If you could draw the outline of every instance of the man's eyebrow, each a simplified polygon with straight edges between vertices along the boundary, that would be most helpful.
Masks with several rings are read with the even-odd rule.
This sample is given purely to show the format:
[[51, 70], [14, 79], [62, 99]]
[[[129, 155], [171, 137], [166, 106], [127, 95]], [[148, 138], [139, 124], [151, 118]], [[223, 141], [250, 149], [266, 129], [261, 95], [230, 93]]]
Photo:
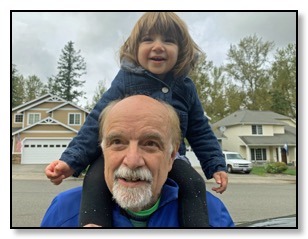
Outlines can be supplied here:
[[158, 141], [158, 142], [163, 148], [164, 149], [166, 145], [164, 144], [166, 144], [164, 140], [163, 141], [163, 136], [161, 134], [153, 132], [149, 133], [146, 133], [142, 135], [141, 140], [149, 140], [149, 139], [153, 140]]
[[115, 139], [119, 138], [123, 136], [121, 133], [115, 132], [113, 132], [111, 133], [107, 135], [106, 134], [105, 140], [110, 142], [111, 141]]

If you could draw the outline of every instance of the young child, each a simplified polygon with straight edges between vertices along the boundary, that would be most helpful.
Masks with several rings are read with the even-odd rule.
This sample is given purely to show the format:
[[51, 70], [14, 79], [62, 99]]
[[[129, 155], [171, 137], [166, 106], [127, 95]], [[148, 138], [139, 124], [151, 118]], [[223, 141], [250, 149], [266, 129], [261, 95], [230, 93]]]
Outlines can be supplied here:
[[208, 227], [208, 219], [206, 211], [205, 194], [205, 184], [203, 179], [191, 165], [185, 155], [186, 150], [184, 138], [186, 138], [200, 162], [203, 171], [207, 179], [214, 178], [219, 187], [213, 187], [212, 190], [221, 193], [225, 191], [227, 186], [227, 178], [226, 167], [219, 144], [209, 125], [192, 80], [187, 77], [188, 73], [194, 66], [201, 51], [190, 35], [186, 25], [174, 12], [147, 12], [139, 19], [128, 38], [120, 50], [121, 68], [108, 91], [104, 93], [102, 97], [88, 116], [86, 121], [77, 135], [71, 142], [59, 160], [52, 162], [45, 170], [47, 177], [55, 184], [60, 184], [64, 178], [71, 176], [78, 176], [90, 163], [91, 165], [84, 180], [80, 217], [80, 225], [95, 224], [104, 227], [112, 227], [112, 197], [105, 183], [103, 174], [104, 170], [104, 163], [98, 137], [99, 131], [98, 119], [101, 112], [109, 102], [130, 95], [142, 94], [166, 101], [176, 109], [180, 118], [182, 135], [183, 139], [180, 148], [169, 177], [179, 184], [179, 218], [181, 227]]

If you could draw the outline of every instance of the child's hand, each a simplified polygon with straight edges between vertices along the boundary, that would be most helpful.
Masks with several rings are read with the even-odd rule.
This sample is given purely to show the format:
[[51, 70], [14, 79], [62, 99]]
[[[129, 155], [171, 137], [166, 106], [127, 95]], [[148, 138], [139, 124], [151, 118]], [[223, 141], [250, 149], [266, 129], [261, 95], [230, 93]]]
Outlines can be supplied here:
[[217, 172], [213, 174], [213, 178], [215, 179], [216, 183], [220, 185], [220, 187], [213, 187], [212, 190], [216, 192], [217, 193], [218, 193], [222, 194], [227, 188], [228, 181], [228, 177], [227, 173], [223, 171], [218, 171], [220, 172]]
[[71, 169], [69, 165], [63, 161], [59, 160], [56, 160], [51, 163], [45, 168], [45, 173], [48, 179], [49, 177], [50, 181], [56, 185], [59, 185], [62, 181], [64, 179], [72, 175], [73, 175], [74, 171], [75, 170]]

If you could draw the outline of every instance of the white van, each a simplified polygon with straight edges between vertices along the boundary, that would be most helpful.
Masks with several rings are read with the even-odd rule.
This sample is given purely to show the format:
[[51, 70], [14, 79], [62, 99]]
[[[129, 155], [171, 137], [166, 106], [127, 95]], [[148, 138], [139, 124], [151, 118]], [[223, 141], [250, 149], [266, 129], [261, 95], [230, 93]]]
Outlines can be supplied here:
[[243, 172], [247, 174], [248, 174], [251, 172], [253, 164], [252, 166], [252, 163], [250, 161], [246, 160], [237, 152], [223, 151], [223, 153], [226, 163], [228, 173], [237, 172]]

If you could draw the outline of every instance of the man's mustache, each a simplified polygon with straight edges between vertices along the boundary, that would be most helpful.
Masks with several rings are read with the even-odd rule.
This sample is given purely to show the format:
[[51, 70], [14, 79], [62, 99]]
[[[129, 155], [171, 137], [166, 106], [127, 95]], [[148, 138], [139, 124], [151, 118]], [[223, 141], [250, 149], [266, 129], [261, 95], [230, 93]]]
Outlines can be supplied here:
[[115, 171], [114, 178], [115, 180], [119, 179], [123, 179], [127, 181], [145, 181], [149, 183], [150, 183], [153, 181], [153, 177], [149, 169], [145, 168], [138, 168], [133, 170], [128, 168], [129, 167], [121, 166]]

